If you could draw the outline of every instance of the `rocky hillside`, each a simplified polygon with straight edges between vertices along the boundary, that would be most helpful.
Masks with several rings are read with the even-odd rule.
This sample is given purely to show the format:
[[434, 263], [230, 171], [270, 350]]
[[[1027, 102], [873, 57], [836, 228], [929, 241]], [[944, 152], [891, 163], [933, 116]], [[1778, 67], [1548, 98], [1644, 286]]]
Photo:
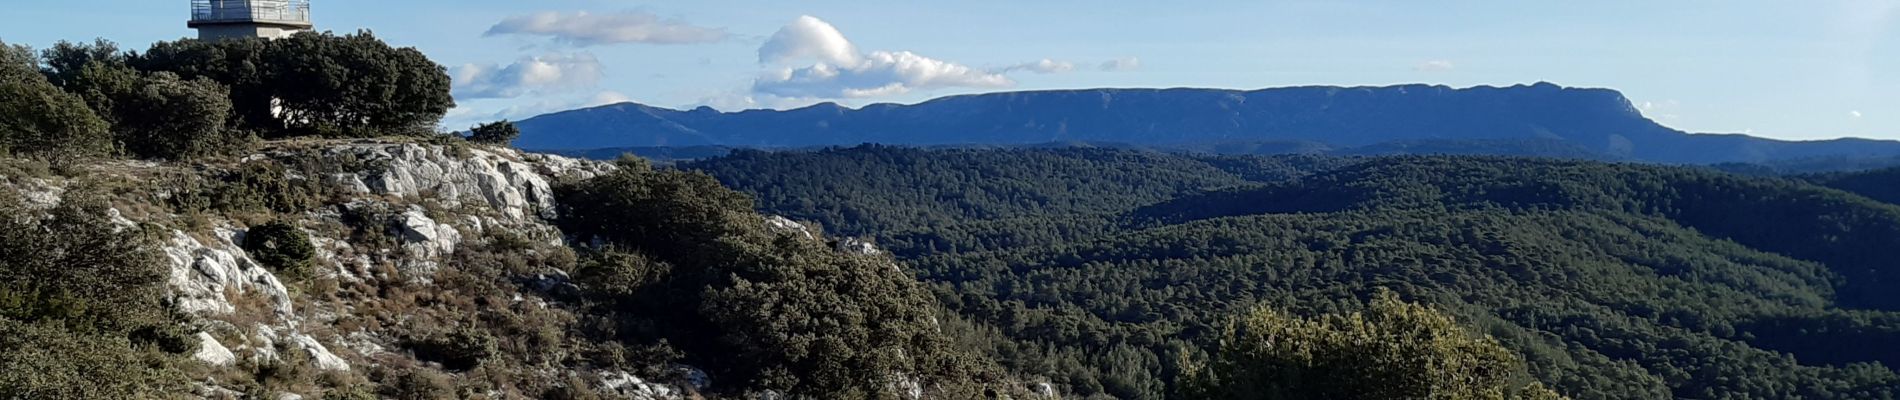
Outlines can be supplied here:
[[[124, 265], [156, 265], [153, 276], [116, 283], [127, 290], [153, 288], [154, 329], [98, 330], [44, 313], [10, 312], [0, 330], [96, 332], [100, 343], [131, 343], [132, 348], [158, 348], [145, 365], [50, 361], [31, 338], [0, 340], [0, 365], [43, 371], [45, 376], [0, 378], [0, 392], [66, 398], [169, 397], [184, 394], [204, 398], [632, 398], [963, 398], [956, 393], [1028, 394], [1026, 388], [977, 363], [966, 371], [941, 362], [926, 370], [918, 364], [953, 359], [944, 347], [905, 347], [937, 341], [943, 329], [896, 328], [888, 319], [935, 325], [935, 303], [872, 302], [845, 294], [823, 300], [843, 310], [858, 305], [911, 315], [858, 316], [837, 329], [872, 329], [867, 338], [909, 338], [905, 343], [858, 345], [881, 354], [875, 361], [797, 338], [735, 337], [725, 333], [767, 332], [745, 324], [799, 320], [727, 313], [725, 306], [750, 308], [798, 297], [797, 290], [765, 291], [779, 299], [721, 295], [757, 285], [814, 284], [798, 270], [805, 267], [872, 275], [854, 281], [929, 300], [889, 257], [858, 241], [832, 241], [790, 220], [758, 216], [745, 209], [711, 209], [749, 225], [708, 233], [678, 210], [625, 204], [672, 223], [662, 232], [641, 221], [602, 214], [599, 208], [557, 203], [557, 192], [606, 194], [619, 188], [645, 193], [641, 204], [693, 203], [677, 193], [707, 193], [707, 186], [678, 192], [659, 183], [613, 186], [602, 179], [654, 179], [691, 183], [690, 175], [470, 145], [363, 140], [274, 142], [251, 155], [198, 164], [110, 161], [88, 167], [9, 159], [0, 179], [15, 195], [16, 231], [58, 231], [68, 216], [105, 225], [77, 237], [102, 237], [119, 248], [88, 248], [85, 240], [49, 244], [67, 250], [17, 255], [23, 265], [89, 251], [147, 255]], [[716, 277], [658, 295], [645, 284], [722, 269], [701, 268], [700, 254], [673, 254], [642, 245], [654, 238], [735, 242], [734, 235], [754, 235], [785, 250], [766, 250], [785, 275]], [[769, 362], [733, 358], [767, 342], [775, 346], [814, 345], [844, 355], [778, 354]], [[856, 383], [831, 382], [817, 375], [822, 363], [879, 369], [848, 374]], [[90, 291], [68, 291], [62, 303], [29, 296], [24, 304], [79, 304], [77, 316], [105, 312], [85, 307]], [[581, 237], [563, 230], [562, 210], [583, 214], [596, 230]], [[38, 239], [30, 234], [0, 238], [9, 249]], [[79, 384], [130, 376], [112, 385]]]

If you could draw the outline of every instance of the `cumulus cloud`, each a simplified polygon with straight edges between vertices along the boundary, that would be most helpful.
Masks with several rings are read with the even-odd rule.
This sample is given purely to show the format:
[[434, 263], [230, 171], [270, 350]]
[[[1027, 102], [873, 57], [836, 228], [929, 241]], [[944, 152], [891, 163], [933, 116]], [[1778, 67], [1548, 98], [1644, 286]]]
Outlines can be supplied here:
[[683, 44], [716, 42], [726, 39], [728, 35], [723, 29], [700, 27], [675, 19], [665, 19], [650, 13], [635, 11], [605, 14], [582, 12], [569, 13], [547, 12], [509, 17], [494, 25], [486, 32], [484, 36], [509, 35], [528, 35], [552, 37], [561, 42], [582, 46], [635, 43], [654, 44]]
[[917, 89], [957, 87], [996, 88], [1013, 86], [1016, 82], [999, 72], [984, 71], [961, 64], [931, 58], [906, 51], [880, 51], [862, 52], [831, 24], [811, 16], [801, 16], [775, 33], [759, 50], [759, 62], [773, 67], [754, 81], [752, 91], [759, 94], [791, 98], [859, 98], [901, 94]]
[[598, 84], [604, 74], [602, 65], [593, 54], [553, 54], [523, 58], [509, 65], [487, 64], [466, 64], [452, 69], [453, 87], [452, 94], [459, 99], [513, 98], [531, 94], [569, 91], [590, 88]]
[[1414, 71], [1425, 72], [1438, 72], [1451, 71], [1457, 67], [1452, 61], [1446, 60], [1429, 60], [1419, 63], [1413, 67]]
[[1099, 71], [1114, 72], [1129, 71], [1141, 68], [1142, 63], [1140, 59], [1136, 57], [1127, 57], [1103, 62], [1098, 67]]
[[840, 31], [830, 24], [815, 17], [807, 15], [799, 17], [775, 33], [759, 50], [759, 62], [763, 64], [786, 63], [806, 59], [814, 59], [822, 63], [847, 66], [857, 64], [861, 58], [855, 47]]
[[1064, 73], [1073, 71], [1076, 67], [1074, 63], [1049, 59], [1044, 59], [1037, 61], [1009, 66], [1001, 69], [1002, 72], [1027, 71], [1042, 74], [1047, 74]]

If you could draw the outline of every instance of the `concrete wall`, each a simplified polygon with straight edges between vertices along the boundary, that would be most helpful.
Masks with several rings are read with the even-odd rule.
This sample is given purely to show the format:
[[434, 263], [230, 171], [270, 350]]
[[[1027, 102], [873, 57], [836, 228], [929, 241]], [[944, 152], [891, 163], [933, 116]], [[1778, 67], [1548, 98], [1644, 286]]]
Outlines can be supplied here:
[[304, 28], [294, 28], [278, 26], [260, 25], [230, 24], [232, 25], [207, 25], [198, 27], [199, 38], [205, 40], [219, 40], [223, 39], [259, 37], [275, 39], [284, 38], [299, 32], [309, 30]]

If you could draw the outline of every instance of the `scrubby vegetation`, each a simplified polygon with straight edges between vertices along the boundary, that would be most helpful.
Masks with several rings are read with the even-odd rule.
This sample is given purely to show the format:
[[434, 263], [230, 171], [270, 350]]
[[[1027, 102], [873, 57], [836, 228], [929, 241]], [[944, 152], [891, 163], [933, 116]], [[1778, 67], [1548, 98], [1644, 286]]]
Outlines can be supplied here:
[[1518, 356], [1495, 341], [1471, 335], [1449, 317], [1422, 306], [1400, 301], [1391, 292], [1384, 292], [1363, 312], [1308, 319], [1292, 317], [1263, 307], [1230, 322], [1206, 365], [1189, 365], [1179, 397], [1210, 400], [1283, 399], [1557, 399], [1562, 397], [1536, 383], [1527, 383]]
[[38, 62], [30, 49], [0, 42], [0, 144], [9, 155], [57, 159], [61, 156], [102, 154], [111, 150], [111, 139], [107, 124], [92, 111], [81, 97], [64, 91], [51, 83], [38, 71]]
[[53, 210], [32, 210], [16, 195], [7, 191], [0, 198], [0, 240], [0, 372], [0, 398], [156, 398], [183, 391], [186, 384], [184, 355], [196, 349], [196, 342], [188, 340], [182, 319], [161, 302], [166, 276], [154, 244], [139, 227], [117, 225], [107, 219], [100, 199], [76, 193]]
[[246, 253], [259, 262], [273, 269], [282, 275], [294, 278], [309, 278], [312, 274], [312, 264], [315, 260], [315, 250], [306, 234], [296, 226], [282, 222], [271, 222], [252, 227], [247, 231], [242, 246]]
[[[1197, 157], [1101, 150], [1001, 151], [856, 148], [809, 152], [753, 153], [685, 165], [712, 171], [731, 186], [760, 194], [763, 211], [795, 215], [850, 233], [873, 224], [865, 216], [891, 216], [907, 224], [864, 230], [914, 266], [940, 300], [975, 325], [956, 340], [983, 345], [1014, 374], [1047, 378], [1075, 395], [1141, 399], [1176, 398], [1188, 372], [1176, 361], [1219, 349], [1229, 317], [1266, 306], [1287, 321], [1362, 312], [1380, 289], [1429, 305], [1522, 356], [1530, 377], [1571, 398], [1884, 398], [1898, 395], [1900, 358], [1890, 351], [1900, 314], [1891, 287], [1900, 209], [1859, 196], [1790, 180], [1749, 178], [1690, 168], [1483, 157], [1405, 157], [1306, 162], [1310, 157]], [[969, 212], [986, 203], [938, 202], [945, 193], [986, 193], [992, 181], [944, 177], [979, 176], [1024, 177], [1014, 198], [1076, 199], [1008, 214]], [[1242, 183], [1204, 193], [1172, 196], [1173, 187], [1143, 183], [1188, 172]], [[1092, 165], [1075, 172], [1043, 174], [1059, 164]], [[1292, 173], [1254, 173], [1298, 162]], [[863, 167], [836, 168], [847, 160]]]
[[679, 348], [685, 361], [733, 383], [728, 390], [770, 390], [797, 397], [840, 399], [889, 399], [914, 388], [942, 398], [969, 398], [1011, 389], [995, 366], [953, 347], [934, 327], [938, 308], [919, 284], [884, 257], [851, 255], [835, 251], [796, 232], [772, 232], [751, 209], [751, 200], [703, 174], [656, 170], [631, 159], [615, 173], [561, 189], [558, 195], [564, 205], [561, 226], [569, 234], [602, 239], [606, 245], [592, 250], [581, 272], [586, 293], [604, 310], [611, 325], [599, 327], [627, 343]]
[[470, 142], [506, 146], [520, 136], [520, 132], [516, 125], [509, 121], [505, 120], [477, 125], [471, 129], [468, 138]]

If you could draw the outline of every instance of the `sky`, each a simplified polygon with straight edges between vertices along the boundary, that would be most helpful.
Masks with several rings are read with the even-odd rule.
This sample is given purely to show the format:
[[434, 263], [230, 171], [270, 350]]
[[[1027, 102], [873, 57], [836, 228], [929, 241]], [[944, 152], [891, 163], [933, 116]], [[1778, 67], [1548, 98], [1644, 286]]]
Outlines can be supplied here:
[[[708, 106], [723, 110], [796, 107], [829, 101], [851, 106], [888, 102], [912, 103], [947, 95], [1001, 91], [1114, 87], [1198, 87], [1243, 89], [1312, 85], [1442, 84], [1458, 87], [1547, 83], [1619, 89], [1649, 118], [1689, 132], [1738, 133], [1785, 139], [1856, 137], [1900, 139], [1900, 0], [1892, 0], [1320, 1], [1227, 0], [1188, 2], [1077, 0], [840, 1], [726, 0], [666, 1], [596, 0], [312, 0], [317, 28], [342, 33], [366, 29], [395, 45], [417, 47], [450, 69], [458, 105], [444, 122], [448, 127], [626, 101], [673, 108]], [[111, 39], [133, 49], [188, 36], [189, 0], [17, 1], [0, 14], [0, 40], [42, 48], [61, 40]]]

